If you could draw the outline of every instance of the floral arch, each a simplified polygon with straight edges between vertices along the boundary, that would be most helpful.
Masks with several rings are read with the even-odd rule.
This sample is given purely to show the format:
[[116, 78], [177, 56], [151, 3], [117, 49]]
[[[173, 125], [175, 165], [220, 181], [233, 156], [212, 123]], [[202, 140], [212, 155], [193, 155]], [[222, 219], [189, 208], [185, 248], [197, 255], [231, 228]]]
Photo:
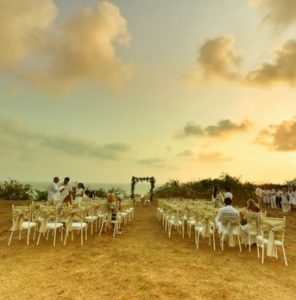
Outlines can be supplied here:
[[155, 185], [155, 181], [156, 181], [154, 177], [137, 177], [133, 176], [131, 180], [131, 198], [134, 199], [135, 197], [134, 191], [135, 191], [136, 184], [139, 182], [141, 182], [145, 181], [150, 182], [151, 187], [150, 188], [150, 201], [152, 201], [153, 197], [153, 192]]

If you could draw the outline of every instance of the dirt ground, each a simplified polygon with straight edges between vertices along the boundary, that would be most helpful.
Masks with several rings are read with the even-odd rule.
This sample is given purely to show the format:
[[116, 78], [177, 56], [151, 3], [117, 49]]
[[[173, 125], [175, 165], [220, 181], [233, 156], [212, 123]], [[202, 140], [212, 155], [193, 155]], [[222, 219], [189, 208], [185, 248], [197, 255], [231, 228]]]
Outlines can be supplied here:
[[10, 247], [7, 247], [8, 236], [11, 225], [11, 201], [0, 201], [0, 299], [146, 299], [286, 299], [296, 299], [296, 214], [287, 214], [286, 249], [289, 266], [285, 267], [281, 250], [278, 261], [269, 257], [263, 266], [257, 258], [256, 249], [253, 245], [251, 253], [244, 246], [241, 254], [237, 248], [225, 247], [223, 253], [219, 246], [215, 252], [208, 245], [207, 240], [201, 240], [198, 253], [195, 249], [193, 237], [182, 239], [175, 231], [170, 239], [156, 219], [156, 206], [135, 208], [135, 220], [124, 228], [122, 234], [113, 238], [110, 231], [101, 235], [96, 234], [88, 239], [81, 248], [79, 236], [65, 246], [58, 242], [54, 248], [51, 240], [41, 240], [39, 247], [34, 242], [29, 246], [25, 246], [25, 237], [19, 242], [15, 237]]

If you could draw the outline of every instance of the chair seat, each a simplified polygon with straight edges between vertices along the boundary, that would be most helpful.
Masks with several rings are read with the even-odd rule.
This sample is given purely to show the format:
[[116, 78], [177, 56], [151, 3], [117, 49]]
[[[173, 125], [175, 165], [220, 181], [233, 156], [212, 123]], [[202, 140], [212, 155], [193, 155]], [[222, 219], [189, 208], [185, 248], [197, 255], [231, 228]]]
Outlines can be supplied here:
[[[229, 231], [225, 228], [222, 229], [222, 234], [225, 235], [229, 235]], [[232, 231], [233, 235], [239, 235], [240, 233], [239, 234], [239, 229], [237, 228]]]
[[55, 229], [63, 227], [63, 223], [58, 223], [50, 222], [48, 223], [47, 224], [47, 228], [51, 230], [51, 229]]
[[32, 222], [26, 221], [22, 223], [22, 229], [27, 229], [35, 227], [37, 225], [36, 222]]
[[274, 245], [279, 246], [283, 246], [283, 242], [279, 240], [274, 240]]
[[86, 215], [85, 220], [89, 222], [90, 221], [94, 221], [98, 219], [98, 216], [87, 216]]
[[196, 224], [196, 221], [194, 220], [189, 220], [188, 219], [187, 224], [192, 226]]
[[265, 239], [262, 235], [258, 235], [256, 238], [256, 240], [262, 244], [264, 244], [262, 243], [266, 244], [268, 243], [268, 239]]
[[73, 222], [72, 225], [72, 229], [75, 229], [73, 230], [78, 229], [82, 229], [86, 227], [87, 225], [88, 224], [84, 222], [80, 223], [82, 222]]
[[[202, 227], [204, 226], [196, 226], [195, 229], [197, 232], [202, 233], [204, 228]], [[213, 232], [212, 228], [211, 227], [209, 231], [211, 235]]]

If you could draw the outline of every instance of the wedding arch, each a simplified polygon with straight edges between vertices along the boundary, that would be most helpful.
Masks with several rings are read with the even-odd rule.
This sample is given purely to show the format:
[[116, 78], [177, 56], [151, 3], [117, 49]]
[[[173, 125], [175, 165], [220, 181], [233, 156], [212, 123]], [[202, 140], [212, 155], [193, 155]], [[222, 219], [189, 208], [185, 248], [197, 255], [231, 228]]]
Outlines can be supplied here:
[[142, 182], [145, 181], [150, 182], [151, 187], [150, 188], [150, 201], [152, 201], [153, 197], [153, 192], [155, 185], [155, 178], [153, 177], [138, 177], [132, 176], [131, 183], [131, 198], [134, 199], [135, 197], [135, 193], [134, 195], [136, 185], [138, 182]]

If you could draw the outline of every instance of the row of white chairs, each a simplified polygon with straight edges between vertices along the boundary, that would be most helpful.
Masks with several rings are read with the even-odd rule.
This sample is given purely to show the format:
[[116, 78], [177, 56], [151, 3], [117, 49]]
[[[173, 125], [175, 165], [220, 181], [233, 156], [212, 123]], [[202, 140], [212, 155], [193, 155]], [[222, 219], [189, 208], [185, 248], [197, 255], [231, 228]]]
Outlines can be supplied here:
[[131, 222], [134, 216], [134, 210], [130, 202], [123, 203], [120, 211], [112, 212], [105, 201], [88, 201], [79, 205], [69, 206], [65, 204], [51, 205], [38, 204], [34, 203], [27, 206], [18, 206], [12, 205], [12, 224], [11, 231], [8, 242], [8, 246], [10, 246], [14, 233], [18, 231], [18, 237], [21, 241], [22, 231], [27, 231], [27, 246], [30, 242], [30, 235], [33, 230], [33, 240], [35, 240], [37, 231], [38, 233], [37, 244], [38, 246], [43, 235], [47, 240], [51, 231], [53, 238], [53, 244], [55, 247], [57, 232], [60, 232], [61, 240], [66, 245], [69, 234], [74, 241], [74, 231], [80, 232], [81, 240], [81, 245], [83, 245], [83, 241], [87, 240], [88, 228], [90, 228], [90, 234], [93, 235], [94, 231], [99, 233], [99, 235], [109, 227], [113, 226], [113, 238], [118, 233], [121, 228]]
[[208, 204], [200, 204], [196, 205], [196, 209], [188, 209], [188, 205], [182, 205], [174, 200], [170, 203], [163, 200], [157, 208], [156, 213], [158, 221], [162, 223], [162, 225], [170, 238], [172, 234], [172, 229], [174, 229], [184, 238], [186, 230], [190, 239], [192, 228], [195, 234], [195, 244], [197, 251], [199, 248], [200, 237], [209, 239], [209, 245], [213, 245], [214, 250], [216, 250], [215, 233], [218, 233], [221, 249], [224, 250], [224, 243], [227, 239], [231, 248], [237, 244], [242, 252], [242, 243], [251, 250], [251, 244], [255, 243], [257, 247], [257, 254], [260, 259], [260, 248], [261, 250], [261, 262], [264, 263], [265, 249], [268, 256], [274, 256], [277, 260], [278, 256], [277, 247], [281, 247], [283, 252], [284, 259], [286, 267], [288, 264], [284, 245], [285, 227], [285, 218], [271, 218], [266, 216], [266, 213], [261, 213], [247, 212], [247, 225], [240, 225], [240, 216], [236, 213], [223, 213], [220, 226], [218, 226], [216, 218], [217, 214], [217, 209], [213, 208], [212, 210], [208, 208]]

